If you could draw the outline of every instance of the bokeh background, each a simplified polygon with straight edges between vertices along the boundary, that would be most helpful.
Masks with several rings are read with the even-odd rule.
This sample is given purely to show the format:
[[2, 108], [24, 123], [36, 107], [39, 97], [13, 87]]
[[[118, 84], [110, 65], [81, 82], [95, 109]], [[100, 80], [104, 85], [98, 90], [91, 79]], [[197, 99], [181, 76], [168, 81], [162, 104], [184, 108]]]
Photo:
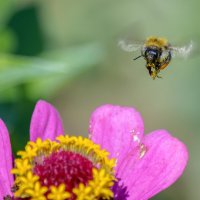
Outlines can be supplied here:
[[66, 133], [87, 136], [88, 132], [88, 122], [91, 112], [97, 107], [106, 103], [133, 106], [140, 111], [144, 119], [146, 134], [152, 130], [164, 128], [183, 141], [188, 147], [190, 154], [190, 160], [184, 175], [171, 187], [152, 199], [156, 200], [160, 199], [165, 200], [200, 200], [200, 194], [200, 161], [199, 157], [200, 147], [200, 104], [200, 77], [200, 58], [198, 51], [186, 59], [174, 58], [169, 67], [162, 72], [163, 79], [151, 80], [145, 68], [145, 60], [132, 61], [139, 54], [123, 52], [117, 45], [119, 38], [128, 35], [137, 40], [143, 41], [147, 36], [152, 35], [164, 36], [174, 45], [187, 44], [192, 40], [198, 45], [200, 34], [199, 16], [200, 2], [196, 0], [187, 1], [183, 0], [126, 0], [122, 1], [114, 0], [83, 0], [37, 0], [8, 0], [0, 2], [0, 116], [6, 123], [9, 128], [14, 152], [22, 148], [28, 140], [29, 126], [32, 112], [37, 99], [44, 99], [55, 105], [63, 118]]

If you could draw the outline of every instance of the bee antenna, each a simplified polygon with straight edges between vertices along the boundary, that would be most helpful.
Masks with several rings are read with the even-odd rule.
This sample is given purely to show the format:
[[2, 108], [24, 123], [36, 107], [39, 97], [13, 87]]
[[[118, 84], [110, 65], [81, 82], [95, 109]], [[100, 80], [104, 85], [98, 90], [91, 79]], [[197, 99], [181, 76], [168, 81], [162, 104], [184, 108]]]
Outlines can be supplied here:
[[132, 60], [135, 60], [139, 58], [143, 56], [141, 55], [137, 57]]

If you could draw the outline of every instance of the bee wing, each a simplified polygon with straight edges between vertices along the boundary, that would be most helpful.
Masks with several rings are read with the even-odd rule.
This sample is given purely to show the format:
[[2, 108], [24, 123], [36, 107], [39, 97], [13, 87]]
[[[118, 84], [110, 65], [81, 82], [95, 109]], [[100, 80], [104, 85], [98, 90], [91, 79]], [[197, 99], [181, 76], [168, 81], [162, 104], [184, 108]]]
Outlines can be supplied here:
[[191, 42], [187, 45], [180, 47], [170, 47], [170, 50], [172, 50], [172, 56], [182, 57], [186, 58], [190, 55], [193, 50], [194, 45], [193, 41], [189, 41]]
[[129, 52], [141, 50], [143, 45], [140, 43], [130, 43], [125, 40], [119, 40], [118, 45], [125, 51]]

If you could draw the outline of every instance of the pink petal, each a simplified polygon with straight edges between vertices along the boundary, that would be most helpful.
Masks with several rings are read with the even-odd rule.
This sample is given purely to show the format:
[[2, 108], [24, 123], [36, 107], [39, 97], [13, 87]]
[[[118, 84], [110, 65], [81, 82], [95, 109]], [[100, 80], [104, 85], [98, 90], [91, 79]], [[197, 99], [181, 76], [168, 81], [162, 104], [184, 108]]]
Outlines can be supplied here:
[[39, 137], [43, 139], [48, 139], [55, 140], [55, 138], [59, 135], [63, 134], [64, 132], [62, 124], [62, 121], [59, 114], [55, 108], [50, 104], [42, 100], [39, 100], [36, 105], [32, 116], [30, 128], [30, 140], [33, 141], [37, 141], [35, 140]]
[[[13, 184], [13, 175], [11, 175], [10, 171], [11, 171], [13, 163], [12, 160], [12, 155], [10, 139], [8, 131], [3, 121], [0, 118], [0, 153], [1, 157], [0, 166], [0, 197], [10, 194], [11, 194], [10, 190]], [[0, 199], [4, 199], [2, 198], [0, 198]]]
[[123, 160], [129, 150], [135, 147], [143, 136], [143, 123], [142, 119], [140, 115], [136, 110], [132, 108], [124, 107], [109, 105], [105, 105], [100, 107], [95, 110], [91, 117], [89, 130], [91, 138], [93, 141], [101, 146], [101, 148], [105, 149], [110, 152], [110, 156], [118, 159], [117, 160], [118, 164]]
[[117, 175], [121, 180], [119, 184], [122, 184], [126, 189], [128, 191], [129, 197], [127, 200], [146, 200], [152, 197], [156, 194], [170, 186], [173, 183], [180, 177], [184, 170], [186, 166], [188, 158], [188, 153], [186, 148], [183, 143], [178, 140], [179, 139], [174, 138], [164, 130], [159, 130], [151, 133], [144, 138], [143, 143], [146, 148], [146, 152], [144, 156], [140, 158], [141, 152], [137, 149], [135, 149], [135, 155], [133, 159], [128, 155], [127, 158], [119, 168], [118, 167]]

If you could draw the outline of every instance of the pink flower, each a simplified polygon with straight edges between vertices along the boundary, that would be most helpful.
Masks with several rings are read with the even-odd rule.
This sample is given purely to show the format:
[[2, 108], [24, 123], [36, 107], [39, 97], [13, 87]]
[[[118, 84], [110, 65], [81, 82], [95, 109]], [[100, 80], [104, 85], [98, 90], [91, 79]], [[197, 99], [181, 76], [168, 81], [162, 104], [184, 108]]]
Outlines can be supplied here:
[[104, 105], [104, 106], [97, 108], [91, 116], [89, 132], [92, 140], [103, 148], [110, 152], [110, 157], [117, 159], [116, 176], [119, 180], [113, 188], [115, 196], [114, 200], [120, 200], [124, 199], [129, 200], [147, 200], [168, 187], [180, 177], [186, 166], [188, 159], [188, 154], [187, 149], [183, 143], [169, 134], [166, 130], [157, 130], [152, 132], [147, 135], [144, 135], [144, 128], [143, 121], [139, 113], [133, 108], [108, 105]]
[[[58, 113], [54, 107], [48, 103], [44, 101], [40, 100], [37, 104], [33, 113], [30, 128], [30, 139], [31, 141], [35, 141], [38, 137], [42, 138], [43, 140], [49, 138], [47, 139], [55, 140], [56, 137], [64, 133], [61, 119]], [[9, 195], [12, 196], [11, 188], [13, 187], [14, 181], [13, 175], [10, 172], [13, 167], [13, 162], [11, 146], [9, 135], [8, 131], [3, 121], [0, 118], [0, 153], [1, 157], [0, 168], [0, 200], [3, 200], [3, 197], [5, 197]]]
[[[90, 122], [90, 135], [93, 141], [110, 152], [110, 157], [117, 159], [116, 171], [115, 175], [118, 180], [113, 188], [115, 200], [146, 200], [150, 198], [166, 188], [176, 181], [182, 174], [187, 163], [188, 157], [187, 149], [182, 142], [172, 136], [164, 130], [158, 130], [151, 133], [146, 136], [143, 135], [143, 122], [139, 113], [132, 108], [121, 107], [110, 105], [104, 105], [106, 106], [99, 107], [92, 115]], [[59, 115], [55, 108], [45, 101], [39, 101], [37, 104], [33, 113], [30, 128], [30, 140], [35, 141], [39, 137], [43, 140], [48, 139], [55, 140], [56, 137], [64, 133], [62, 123]], [[2, 120], [0, 120], [0, 153], [1, 157], [0, 168], [0, 200], [9, 195], [12, 196], [11, 189], [14, 183], [13, 176], [9, 173], [13, 166], [11, 147], [8, 131]]]
[[0, 199], [3, 200], [3, 196], [4, 197], [8, 195], [11, 195], [11, 191], [10, 191], [13, 184], [14, 179], [10, 172], [12, 168], [12, 157], [11, 146], [9, 136], [7, 129], [2, 120], [0, 120], [0, 153], [1, 157], [0, 168]]

